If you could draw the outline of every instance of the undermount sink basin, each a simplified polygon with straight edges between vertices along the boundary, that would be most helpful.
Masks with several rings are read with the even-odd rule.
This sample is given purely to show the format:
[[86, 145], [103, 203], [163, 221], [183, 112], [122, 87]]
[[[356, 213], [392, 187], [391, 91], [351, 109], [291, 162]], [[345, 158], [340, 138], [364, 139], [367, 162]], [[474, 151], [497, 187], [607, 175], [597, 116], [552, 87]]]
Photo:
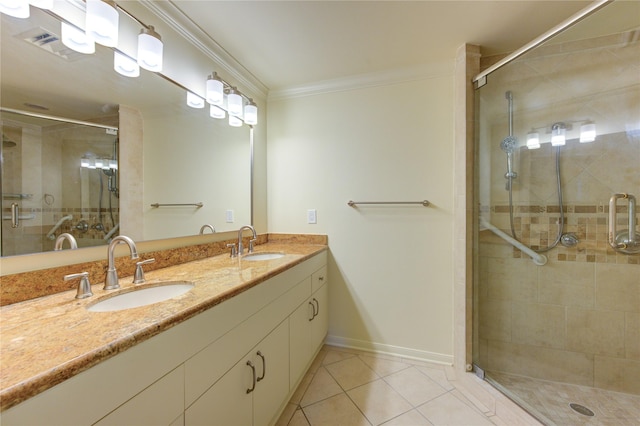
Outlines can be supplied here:
[[170, 299], [186, 293], [194, 287], [194, 284], [186, 281], [178, 281], [159, 285], [152, 287], [146, 287], [123, 293], [107, 298], [87, 307], [90, 312], [105, 312], [122, 310], [149, 305]]
[[283, 253], [271, 252], [264, 252], [260, 253], [252, 253], [242, 256], [242, 259], [246, 260], [255, 261], [260, 261], [277, 259], [283, 257], [284, 255]]

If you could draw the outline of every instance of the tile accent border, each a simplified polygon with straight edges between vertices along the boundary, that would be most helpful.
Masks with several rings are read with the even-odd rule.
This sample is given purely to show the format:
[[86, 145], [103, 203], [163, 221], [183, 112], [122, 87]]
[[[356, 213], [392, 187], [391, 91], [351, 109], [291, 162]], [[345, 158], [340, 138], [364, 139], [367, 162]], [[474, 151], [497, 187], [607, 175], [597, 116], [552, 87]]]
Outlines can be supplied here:
[[[640, 254], [630, 255], [616, 252], [608, 243], [608, 222], [609, 206], [600, 204], [596, 205], [563, 205], [565, 213], [564, 233], [574, 233], [580, 242], [574, 247], [565, 247], [560, 244], [555, 248], [544, 254], [551, 260], [562, 262], [614, 263], [621, 264], [640, 264]], [[560, 209], [558, 205], [516, 205], [514, 209], [514, 228], [519, 240], [535, 250], [546, 247], [554, 242], [557, 236]], [[509, 205], [494, 205], [489, 208], [485, 206], [484, 211], [490, 211], [495, 225], [509, 233]], [[627, 206], [617, 206], [617, 212], [622, 213], [617, 220], [617, 229], [627, 229], [628, 221], [624, 215], [627, 211]], [[519, 249], [513, 248], [512, 257], [517, 258], [526, 257]], [[481, 231], [481, 241], [485, 242], [494, 238]], [[640, 219], [640, 212], [636, 218], [636, 224]]]

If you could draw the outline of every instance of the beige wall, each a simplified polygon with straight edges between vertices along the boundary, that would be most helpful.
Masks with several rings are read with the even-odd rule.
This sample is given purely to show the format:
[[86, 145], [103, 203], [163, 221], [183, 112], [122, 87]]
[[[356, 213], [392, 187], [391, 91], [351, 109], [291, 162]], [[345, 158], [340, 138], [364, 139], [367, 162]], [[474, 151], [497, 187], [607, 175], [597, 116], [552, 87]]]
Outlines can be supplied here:
[[[453, 254], [453, 71], [447, 75], [395, 84], [269, 102], [268, 143], [268, 224], [269, 232], [328, 233], [331, 252], [330, 271], [330, 324], [329, 339], [331, 343], [450, 363], [453, 355], [453, 310], [452, 306]], [[430, 200], [432, 206], [365, 206], [354, 208], [347, 206], [347, 201], [424, 200]], [[307, 209], [317, 209], [318, 224], [306, 224]]]

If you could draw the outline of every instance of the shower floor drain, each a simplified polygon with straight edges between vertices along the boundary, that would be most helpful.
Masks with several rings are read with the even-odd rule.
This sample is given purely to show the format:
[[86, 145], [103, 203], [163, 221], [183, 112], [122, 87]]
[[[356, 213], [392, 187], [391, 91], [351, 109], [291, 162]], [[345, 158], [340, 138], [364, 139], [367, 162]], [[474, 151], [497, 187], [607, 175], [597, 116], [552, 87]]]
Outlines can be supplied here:
[[579, 404], [574, 403], [570, 403], [569, 405], [572, 409], [580, 414], [591, 417], [595, 415], [595, 413], [586, 407], [583, 406]]

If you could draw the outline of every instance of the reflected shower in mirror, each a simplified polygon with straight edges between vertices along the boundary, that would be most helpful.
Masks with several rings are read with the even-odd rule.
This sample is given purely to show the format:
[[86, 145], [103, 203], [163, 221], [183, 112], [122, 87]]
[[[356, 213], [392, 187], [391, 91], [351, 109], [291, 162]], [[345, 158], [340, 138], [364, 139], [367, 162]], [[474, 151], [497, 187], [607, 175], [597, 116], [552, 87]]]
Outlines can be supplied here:
[[116, 233], [119, 225], [118, 156], [118, 115], [104, 118], [102, 124], [71, 122], [49, 119], [3, 110], [1, 114], [1, 125], [3, 138], [2, 153], [2, 246], [0, 252], [3, 256], [25, 254], [53, 250], [56, 238], [63, 233], [69, 233], [75, 238], [80, 248], [103, 244]]

